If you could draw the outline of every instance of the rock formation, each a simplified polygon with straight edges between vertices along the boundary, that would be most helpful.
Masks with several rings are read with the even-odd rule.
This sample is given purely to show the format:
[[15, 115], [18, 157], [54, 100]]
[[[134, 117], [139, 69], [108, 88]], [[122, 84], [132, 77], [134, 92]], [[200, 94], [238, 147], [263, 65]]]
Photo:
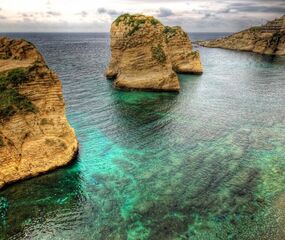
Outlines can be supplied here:
[[49, 69], [40, 53], [32, 44], [23, 40], [14, 40], [7, 38], [0, 38], [0, 188], [6, 184], [38, 175], [67, 164], [75, 157], [78, 150], [78, 144], [74, 131], [70, 126], [65, 116], [65, 108], [60, 81], [56, 74]]
[[179, 27], [170, 27], [162, 25], [158, 20], [150, 16], [124, 14], [116, 19], [111, 26], [111, 49], [112, 53], [110, 63], [106, 73], [107, 78], [111, 79], [115, 79], [115, 87], [122, 89], [139, 89], [159, 91], [179, 91], [180, 87], [178, 77], [176, 73], [187, 73], [202, 74], [202, 67], [199, 52], [193, 51], [191, 42], [187, 34]]
[[262, 54], [271, 55], [285, 55], [285, 15], [278, 19], [273, 20], [262, 26], [257, 27], [253, 27], [248, 29], [220, 39], [207, 41], [199, 41], [198, 44], [205, 47], [230, 49], [233, 50], [248, 51]]

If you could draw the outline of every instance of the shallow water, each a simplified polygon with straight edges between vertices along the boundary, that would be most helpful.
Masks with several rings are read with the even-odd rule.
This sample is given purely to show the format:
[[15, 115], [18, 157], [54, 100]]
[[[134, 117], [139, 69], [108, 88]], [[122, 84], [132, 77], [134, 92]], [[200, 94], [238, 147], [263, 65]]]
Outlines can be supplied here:
[[[58, 73], [62, 81], [68, 117], [77, 134], [80, 144], [80, 154], [75, 163], [68, 167], [43, 176], [22, 182], [9, 187], [0, 193], [0, 239], [155, 239], [284, 239], [285, 196], [285, 58], [266, 57], [254, 54], [215, 49], [200, 48], [205, 71], [202, 76], [180, 75], [181, 93], [122, 92], [114, 90], [111, 82], [104, 78], [103, 73], [109, 59], [108, 34], [9, 34], [30, 40], [40, 48], [50, 67]], [[193, 39], [211, 38], [211, 35], [192, 34]]]

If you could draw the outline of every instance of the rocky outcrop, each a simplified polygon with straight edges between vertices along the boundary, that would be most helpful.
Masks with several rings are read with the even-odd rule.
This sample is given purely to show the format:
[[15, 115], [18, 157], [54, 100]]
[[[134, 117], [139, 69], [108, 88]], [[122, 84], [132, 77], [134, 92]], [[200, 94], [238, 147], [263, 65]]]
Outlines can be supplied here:
[[158, 20], [150, 16], [125, 14], [117, 18], [113, 23], [111, 27], [111, 60], [106, 73], [107, 78], [111, 79], [115, 79], [115, 87], [122, 89], [139, 89], [159, 91], [179, 91], [180, 87], [178, 77], [176, 73], [188, 73], [201, 74], [203, 70], [200, 60], [200, 56], [198, 51], [193, 51], [191, 42], [187, 34], [179, 27], [170, 27], [162, 25]]
[[0, 38], [0, 188], [6, 184], [38, 175], [67, 164], [76, 156], [78, 149], [78, 144], [74, 131], [70, 126], [65, 116], [65, 108], [60, 81], [56, 74], [49, 69], [40, 53], [32, 44], [23, 40], [14, 40], [6, 38]]
[[259, 27], [253, 27], [248, 29], [220, 39], [207, 41], [199, 41], [198, 44], [205, 47], [230, 49], [233, 50], [248, 51], [262, 54], [271, 55], [285, 55], [285, 16], [281, 17], [281, 18], [271, 21], [264, 25]]

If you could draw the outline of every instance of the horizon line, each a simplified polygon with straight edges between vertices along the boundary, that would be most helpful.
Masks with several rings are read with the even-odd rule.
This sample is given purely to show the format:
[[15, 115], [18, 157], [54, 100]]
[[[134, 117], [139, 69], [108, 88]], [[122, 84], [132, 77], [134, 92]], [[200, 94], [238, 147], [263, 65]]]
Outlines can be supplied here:
[[[4, 34], [17, 33], [99, 33], [110, 34], [110, 32], [86, 32], [82, 31], [84, 32], [74, 31], [61, 31], [63, 32], [57, 31], [53, 32], [53, 31], [40, 32], [36, 31], [21, 31], [17, 32], [13, 31], [9, 32], [1, 32], [0, 30], [0, 34]], [[233, 33], [235, 32], [221, 31], [204, 31], [200, 32], [196, 31], [191, 32], [190, 30], [190, 32], [186, 31], [188, 33]]]

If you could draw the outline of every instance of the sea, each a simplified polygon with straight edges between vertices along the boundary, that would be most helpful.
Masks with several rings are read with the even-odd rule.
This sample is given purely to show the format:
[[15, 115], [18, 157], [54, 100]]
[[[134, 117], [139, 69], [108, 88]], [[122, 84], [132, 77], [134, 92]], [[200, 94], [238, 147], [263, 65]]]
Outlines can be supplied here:
[[[114, 89], [113, 82], [105, 78], [104, 73], [110, 59], [109, 34], [105, 33], [1, 33], [0, 36], [23, 38], [35, 44], [44, 56], [50, 68], [58, 74], [62, 82], [67, 117], [75, 130], [80, 144], [80, 151], [77, 159], [69, 166], [35, 178], [14, 184], [0, 191], [0, 239], [19, 240], [90, 240], [241, 240], [266, 240], [285, 239], [285, 57], [264, 56], [252, 53], [199, 47], [204, 70], [203, 75], [180, 75], [181, 93], [130, 91], [121, 91]], [[192, 41], [222, 37], [228, 33], [189, 33]]]

